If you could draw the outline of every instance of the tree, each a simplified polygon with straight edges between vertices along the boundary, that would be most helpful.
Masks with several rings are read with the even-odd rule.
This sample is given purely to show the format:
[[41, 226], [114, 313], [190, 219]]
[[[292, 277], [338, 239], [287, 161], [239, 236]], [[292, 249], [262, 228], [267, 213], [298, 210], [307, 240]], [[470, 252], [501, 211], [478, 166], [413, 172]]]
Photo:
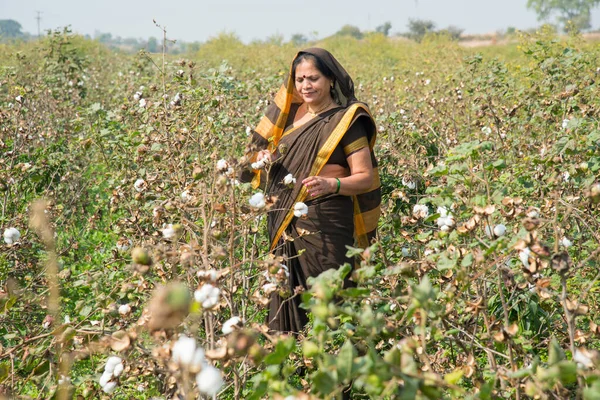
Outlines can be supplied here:
[[16, 38], [21, 37], [24, 35], [21, 30], [22, 28], [21, 24], [16, 21], [11, 19], [5, 20], [0, 20], [0, 36], [7, 38]]
[[336, 34], [336, 35], [341, 36], [351, 36], [357, 39], [361, 39], [363, 38], [363, 34], [358, 27], [351, 25], [344, 25]]
[[376, 32], [384, 34], [386, 36], [388, 36], [392, 26], [390, 22], [388, 21], [383, 24], [377, 27], [376, 28]]
[[290, 41], [296, 46], [301, 46], [307, 43], [308, 41], [308, 39], [303, 34], [297, 33], [292, 35]]
[[527, 7], [534, 10], [538, 15], [538, 20], [546, 20], [552, 15], [557, 15], [558, 22], [566, 29], [570, 26], [578, 30], [590, 29], [591, 25], [591, 9], [600, 4], [600, 0], [528, 0]]
[[408, 37], [418, 42], [420, 42], [427, 33], [431, 33], [435, 31], [435, 24], [433, 21], [427, 20], [413, 19], [409, 19], [408, 27], [409, 29]]
[[155, 37], [151, 37], [148, 39], [147, 46], [147, 51], [151, 53], [154, 53], [159, 52], [159, 46], [158, 41]]

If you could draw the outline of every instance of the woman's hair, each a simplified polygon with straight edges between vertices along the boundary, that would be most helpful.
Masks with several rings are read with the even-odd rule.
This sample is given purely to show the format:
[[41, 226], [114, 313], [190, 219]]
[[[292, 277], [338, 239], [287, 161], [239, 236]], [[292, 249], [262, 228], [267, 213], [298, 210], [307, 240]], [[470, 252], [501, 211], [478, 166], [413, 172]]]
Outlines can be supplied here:
[[296, 69], [302, 61], [310, 61], [322, 74], [333, 82], [335, 82], [336, 78], [334, 74], [328, 66], [319, 58], [312, 54], [308, 53], [302, 53], [293, 61], [292, 68], [292, 77], [294, 81], [296, 77], [295, 75]]

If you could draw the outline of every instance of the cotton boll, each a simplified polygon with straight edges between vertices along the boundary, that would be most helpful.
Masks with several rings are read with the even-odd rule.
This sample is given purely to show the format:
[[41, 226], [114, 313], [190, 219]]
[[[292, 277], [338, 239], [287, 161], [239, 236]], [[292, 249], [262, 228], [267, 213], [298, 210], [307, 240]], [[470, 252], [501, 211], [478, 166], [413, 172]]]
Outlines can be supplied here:
[[307, 215], [308, 213], [308, 207], [305, 203], [301, 202], [297, 202], [294, 206], [294, 215], [299, 218]]
[[120, 376], [124, 369], [124, 367], [122, 363], [120, 363], [116, 365], [113, 372], [113, 376], [117, 377]]
[[423, 204], [416, 204], [413, 208], [413, 215], [417, 218], [427, 218], [429, 214], [429, 211], [427, 206]]
[[194, 357], [196, 349], [196, 340], [192, 338], [182, 335], [174, 345], [172, 349], [172, 361], [179, 364], [184, 365], [189, 365], [192, 361]]
[[118, 364], [122, 363], [122, 359], [116, 356], [112, 356], [107, 359], [107, 361], [105, 367], [105, 372], [113, 373], [115, 368]]
[[266, 206], [266, 202], [264, 194], [260, 192], [258, 192], [253, 195], [249, 200], [249, 202], [250, 206], [258, 210], [263, 208]]
[[104, 387], [111, 380], [113, 376], [112, 371], [110, 372], [108, 371], [104, 371], [104, 372], [100, 378], [99, 383], [101, 387]]
[[18, 229], [13, 227], [10, 227], [5, 230], [3, 234], [4, 240], [6, 244], [13, 244], [17, 242], [20, 239], [21, 235]]
[[134, 184], [134, 188], [137, 192], [141, 192], [145, 190], [147, 188], [147, 184], [144, 179], [143, 179], [140, 178], [136, 180]]
[[209, 396], [215, 396], [223, 385], [223, 379], [221, 373], [217, 368], [207, 365], [206, 364], [198, 375], [197, 373], [196, 379], [197, 385], [200, 392]]
[[494, 227], [493, 232], [496, 237], [500, 237], [505, 235], [506, 231], [506, 226], [502, 224], [499, 224]]
[[217, 163], [216, 167], [218, 171], [222, 172], [227, 171], [227, 170], [229, 167], [229, 165], [227, 161], [223, 159], [220, 159]]
[[121, 315], [127, 315], [131, 312], [131, 308], [129, 304], [122, 304], [124, 305], [120, 305], [118, 309], [118, 313]]
[[560, 244], [566, 248], [568, 248], [572, 246], [573, 242], [566, 237], [564, 237], [560, 240]]
[[284, 177], [283, 182], [286, 185], [292, 185], [296, 183], [296, 177], [295, 179], [291, 173], [289, 174], [288, 174]]
[[224, 334], [228, 334], [234, 331], [235, 327], [237, 327], [241, 325], [241, 318], [237, 316], [234, 316], [228, 320], [223, 324], [222, 331]]
[[102, 390], [106, 393], [109, 394], [113, 393], [116, 388], [117, 384], [117, 382], [111, 381], [112, 382], [108, 382], [106, 385], [102, 386]]
[[525, 267], [529, 267], [529, 256], [531, 252], [531, 250], [527, 247], [525, 248], [519, 252], [519, 258]]

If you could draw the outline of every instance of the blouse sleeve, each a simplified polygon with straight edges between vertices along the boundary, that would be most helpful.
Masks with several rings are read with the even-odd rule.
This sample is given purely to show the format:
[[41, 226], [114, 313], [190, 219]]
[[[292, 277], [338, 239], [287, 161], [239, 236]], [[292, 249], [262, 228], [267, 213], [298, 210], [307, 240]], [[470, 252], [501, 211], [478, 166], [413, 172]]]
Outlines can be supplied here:
[[363, 123], [360, 118], [354, 122], [341, 140], [340, 144], [343, 149], [344, 153], [346, 157], [357, 151], [369, 146], [367, 138], [367, 131]]

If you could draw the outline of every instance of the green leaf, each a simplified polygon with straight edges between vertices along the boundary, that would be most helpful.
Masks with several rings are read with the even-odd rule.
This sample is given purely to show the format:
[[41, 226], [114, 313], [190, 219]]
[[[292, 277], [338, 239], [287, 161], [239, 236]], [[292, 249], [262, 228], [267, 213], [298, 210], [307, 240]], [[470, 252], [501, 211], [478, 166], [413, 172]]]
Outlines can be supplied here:
[[338, 381], [346, 383], [352, 378], [352, 367], [354, 358], [356, 355], [356, 350], [353, 344], [348, 340], [347, 340], [342, 347], [336, 359], [337, 370], [338, 374]]
[[459, 382], [462, 378], [464, 374], [464, 370], [462, 368], [458, 368], [453, 371], [449, 373], [444, 376], [444, 381], [451, 385], [455, 385], [459, 383]]
[[284, 340], [280, 340], [276, 345], [274, 351], [265, 357], [264, 363], [268, 365], [278, 365], [283, 363], [288, 357], [295, 347], [296, 341], [294, 337], [290, 337]]
[[318, 371], [312, 375], [312, 379], [315, 390], [318, 392], [325, 395], [330, 394], [334, 390], [335, 386], [335, 381], [329, 372], [325, 371]]

